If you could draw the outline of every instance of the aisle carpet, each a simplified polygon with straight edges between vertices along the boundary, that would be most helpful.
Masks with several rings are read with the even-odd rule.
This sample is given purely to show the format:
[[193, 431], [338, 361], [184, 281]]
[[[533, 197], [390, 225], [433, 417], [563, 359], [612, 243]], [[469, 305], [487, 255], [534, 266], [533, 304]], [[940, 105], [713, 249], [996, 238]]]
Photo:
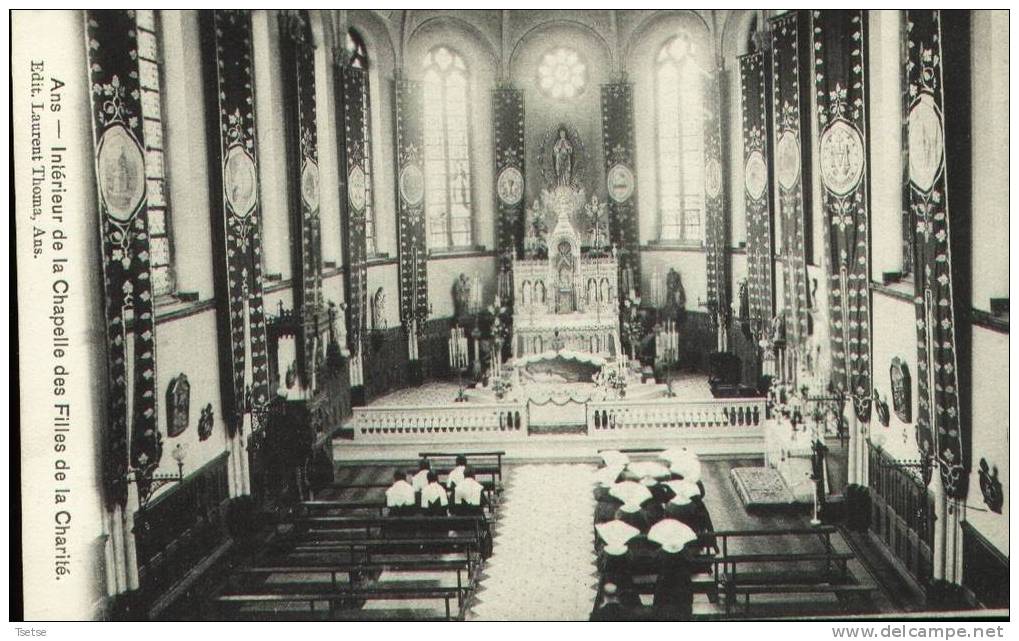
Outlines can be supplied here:
[[470, 620], [504, 621], [511, 620], [537, 620], [570, 621], [587, 620], [593, 608], [598, 582], [592, 523], [594, 504], [594, 466], [577, 464], [537, 464], [513, 467], [505, 484], [503, 502], [494, 531], [494, 550], [484, 569], [475, 599], [466, 618]]

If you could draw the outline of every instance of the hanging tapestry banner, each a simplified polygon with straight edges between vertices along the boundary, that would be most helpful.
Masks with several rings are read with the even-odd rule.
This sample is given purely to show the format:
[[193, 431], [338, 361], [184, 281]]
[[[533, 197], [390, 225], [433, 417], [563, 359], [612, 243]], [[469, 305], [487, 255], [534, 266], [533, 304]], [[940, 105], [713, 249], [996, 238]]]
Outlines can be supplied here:
[[908, 91], [911, 101], [906, 117], [908, 126], [909, 179], [908, 194], [911, 217], [915, 225], [914, 274], [918, 364], [918, 411], [916, 425], [917, 444], [922, 453], [937, 458], [946, 494], [964, 499], [967, 476], [963, 454], [958, 383], [950, 225], [951, 216], [947, 191], [945, 143], [943, 64], [941, 14], [940, 10], [908, 10], [906, 15], [908, 47], [907, 71]]
[[869, 201], [867, 171], [867, 105], [865, 66], [867, 35], [864, 10], [825, 10], [813, 12], [813, 43], [818, 130], [820, 134], [818, 146], [820, 177], [823, 188], [822, 204], [827, 224], [825, 239], [829, 270], [829, 311], [832, 358], [832, 381], [836, 390], [853, 398], [857, 416], [862, 421], [869, 421], [871, 409], [871, 351], [869, 235]]
[[246, 10], [217, 10], [200, 13], [205, 40], [213, 44], [216, 64], [213, 71], [217, 89], [209, 107], [219, 131], [216, 163], [210, 168], [221, 188], [220, 199], [213, 202], [213, 232], [216, 244], [222, 251], [216, 252], [214, 270], [216, 291], [220, 357], [222, 412], [231, 436], [242, 428], [244, 415], [268, 403], [268, 365], [263, 298], [262, 251], [252, 63], [252, 32], [250, 12]]
[[633, 107], [633, 85], [627, 82], [618, 82], [601, 85], [601, 108], [603, 143], [606, 171], [606, 183], [608, 194], [610, 239], [618, 252], [620, 271], [620, 304], [625, 301], [631, 289], [639, 297], [640, 286], [639, 224], [636, 197], [636, 186], [634, 152]]
[[144, 142], [136, 15], [134, 10], [86, 11], [96, 174], [99, 205], [107, 348], [108, 421], [103, 440], [103, 478], [108, 504], [126, 504], [129, 464], [143, 484], [158, 466], [162, 453], [162, 437], [157, 428], [155, 334], [146, 201], [146, 156]]
[[346, 185], [345, 214], [343, 218], [346, 265], [345, 291], [347, 304], [348, 344], [352, 354], [361, 354], [362, 342], [367, 321], [367, 258], [366, 215], [369, 193], [367, 178], [371, 173], [370, 168], [365, 166], [369, 159], [369, 90], [367, 70], [349, 65], [346, 52], [341, 49], [337, 54], [343, 57], [336, 69], [337, 85], [342, 87], [342, 101], [338, 120], [344, 123], [339, 143], [345, 157]]
[[[507, 271], [511, 269], [513, 257], [522, 249], [524, 224], [525, 194], [524, 110], [523, 91], [508, 85], [502, 85], [493, 90], [494, 135], [495, 144], [497, 223], [497, 254], [500, 258], [499, 271]], [[512, 294], [512, 287], [508, 287], [506, 293]]]
[[292, 145], [296, 142], [296, 158], [293, 153], [288, 160], [292, 164], [291, 176], [295, 178], [298, 200], [293, 209], [300, 217], [296, 226], [301, 241], [292, 248], [298, 251], [300, 260], [295, 260], [295, 281], [301, 285], [294, 288], [295, 307], [302, 321], [302, 328], [297, 338], [298, 348], [298, 372], [303, 387], [309, 388], [313, 379], [313, 373], [324, 360], [325, 346], [319, 344], [318, 325], [321, 312], [322, 265], [319, 209], [320, 199], [314, 66], [314, 47], [309, 15], [306, 10], [287, 10], [280, 13], [281, 43], [287, 50], [286, 55], [281, 55], [284, 61], [284, 78], [290, 78], [290, 93], [296, 100], [296, 123], [290, 123], [289, 131]]
[[731, 314], [729, 254], [729, 227], [724, 204], [724, 184], [722, 174], [720, 72], [716, 71], [705, 84], [707, 98], [704, 113], [704, 147], [705, 241], [707, 268], [707, 296], [709, 307], [716, 311], [712, 322], [722, 321], [719, 330], [726, 325], [725, 319]]
[[805, 144], [802, 135], [804, 114], [809, 114], [809, 85], [801, 84], [801, 76], [809, 79], [810, 52], [809, 15], [806, 11], [793, 11], [771, 20], [772, 39], [773, 105], [773, 133], [774, 139], [773, 162], [778, 184], [778, 207], [781, 223], [781, 254], [783, 258], [783, 283], [785, 311], [789, 318], [789, 336], [794, 345], [803, 349], [809, 333], [809, 308], [805, 251], [806, 236], [805, 226], [810, 214], [804, 194], [809, 192], [809, 144]]
[[742, 98], [743, 152], [747, 240], [747, 261], [749, 305], [749, 314], [758, 327], [763, 329], [774, 315], [773, 254], [771, 219], [771, 203], [770, 144], [768, 126], [769, 119], [768, 108], [769, 78], [764, 55], [760, 53], [743, 55], [740, 59]]
[[395, 81], [398, 194], [399, 206], [399, 249], [400, 313], [401, 321], [409, 332], [412, 320], [417, 320], [417, 334], [421, 334], [429, 312], [426, 237], [424, 211], [424, 177], [423, 164], [424, 134], [423, 93], [420, 83], [406, 80]]

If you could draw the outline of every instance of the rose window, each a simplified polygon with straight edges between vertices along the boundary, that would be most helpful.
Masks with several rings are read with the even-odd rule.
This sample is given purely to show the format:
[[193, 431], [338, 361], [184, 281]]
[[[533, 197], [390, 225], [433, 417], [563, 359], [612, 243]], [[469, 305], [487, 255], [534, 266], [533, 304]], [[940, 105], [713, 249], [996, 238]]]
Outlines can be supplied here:
[[543, 92], [556, 99], [567, 99], [572, 98], [582, 93], [587, 81], [586, 66], [575, 51], [565, 48], [558, 48], [544, 55], [539, 68], [539, 85]]

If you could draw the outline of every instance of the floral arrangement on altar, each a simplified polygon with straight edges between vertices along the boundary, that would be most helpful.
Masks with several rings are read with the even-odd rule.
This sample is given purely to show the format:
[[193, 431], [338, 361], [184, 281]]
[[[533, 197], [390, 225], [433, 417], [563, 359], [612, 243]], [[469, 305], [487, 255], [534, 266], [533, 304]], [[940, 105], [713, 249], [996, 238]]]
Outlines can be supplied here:
[[629, 296], [623, 302], [621, 325], [622, 334], [630, 349], [630, 354], [631, 358], [636, 358], [638, 348], [644, 333], [644, 328], [640, 312], [641, 297], [637, 296], [635, 297]]
[[508, 381], [501, 377], [495, 377], [491, 383], [491, 388], [497, 399], [503, 399], [511, 387], [511, 385]]
[[595, 378], [595, 383], [600, 386], [615, 393], [617, 397], [624, 397], [629, 381], [629, 373], [625, 363], [618, 362], [606, 364]]
[[511, 333], [512, 329], [510, 323], [509, 308], [502, 304], [501, 299], [497, 297], [494, 303], [488, 307], [487, 311], [492, 316], [491, 333], [492, 338], [501, 344], [506, 344], [511, 338]]

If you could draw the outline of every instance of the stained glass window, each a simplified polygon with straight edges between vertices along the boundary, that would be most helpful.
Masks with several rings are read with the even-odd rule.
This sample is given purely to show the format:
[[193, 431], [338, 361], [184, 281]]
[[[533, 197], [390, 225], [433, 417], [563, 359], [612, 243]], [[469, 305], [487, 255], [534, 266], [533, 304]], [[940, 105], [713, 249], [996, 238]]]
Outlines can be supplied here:
[[[372, 144], [370, 86], [366, 75], [363, 87], [362, 106], [365, 116], [363, 120], [363, 138], [365, 142], [365, 147], [363, 151], [365, 180], [365, 228], [366, 250], [368, 256], [377, 255], [376, 223], [373, 200]], [[363, 39], [355, 29], [349, 29], [347, 36], [347, 49], [350, 54], [349, 62], [350, 66], [368, 71], [369, 61], [367, 49]]]
[[426, 220], [429, 249], [439, 249], [470, 246], [472, 242], [472, 204], [468, 123], [469, 83], [467, 68], [462, 58], [450, 49], [440, 46], [429, 51], [423, 59], [424, 137], [424, 160], [426, 179]]
[[544, 55], [538, 69], [538, 80], [541, 90], [551, 97], [558, 99], [567, 99], [572, 98], [582, 93], [587, 81], [587, 73], [586, 66], [575, 50], [560, 47], [549, 52]]
[[657, 130], [658, 202], [660, 221], [660, 239], [668, 241], [702, 242], [702, 216], [704, 205], [704, 156], [703, 115], [705, 74], [694, 59], [695, 45], [684, 34], [670, 39], [659, 51], [654, 71], [655, 109]]
[[172, 294], [175, 288], [169, 200], [166, 188], [164, 123], [161, 112], [161, 94], [162, 58], [159, 37], [159, 15], [157, 10], [136, 10], [139, 75], [141, 90], [143, 133], [146, 150], [147, 209], [150, 250], [150, 264], [153, 294], [157, 296]]

